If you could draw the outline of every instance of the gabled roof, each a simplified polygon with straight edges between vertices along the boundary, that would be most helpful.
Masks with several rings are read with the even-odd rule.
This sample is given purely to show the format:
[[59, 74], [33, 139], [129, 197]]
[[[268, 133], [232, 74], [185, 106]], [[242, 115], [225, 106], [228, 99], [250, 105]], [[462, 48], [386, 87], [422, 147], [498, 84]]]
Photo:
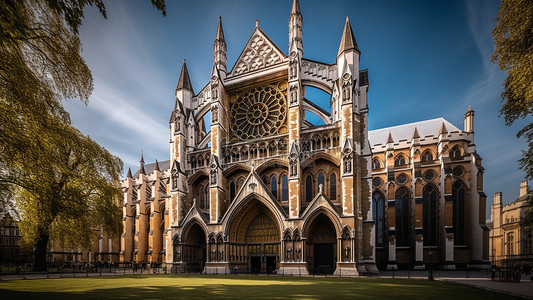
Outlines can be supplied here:
[[234, 76], [250, 72], [281, 63], [282, 63], [286, 56], [280, 48], [257, 26], [256, 26], [248, 41], [228, 76]]
[[398, 142], [402, 140], [410, 141], [412, 139], [415, 128], [416, 128], [421, 138], [428, 136], [438, 137], [441, 128], [443, 123], [449, 132], [461, 132], [461, 130], [443, 118], [435, 118], [437, 119], [428, 120], [386, 128], [369, 131], [369, 139], [371, 146], [378, 145], [376, 144], [386, 145], [388, 140], [389, 134], [392, 136], [394, 142]]
[[[164, 161], [158, 162], [160, 171], [162, 172], [170, 168], [170, 160], [168, 160]], [[144, 167], [146, 174], [150, 174], [154, 169], [155, 165], [155, 163], [150, 163], [152, 164], [145, 164]], [[137, 178], [139, 175], [139, 170], [137, 170], [133, 176], [133, 178]]]

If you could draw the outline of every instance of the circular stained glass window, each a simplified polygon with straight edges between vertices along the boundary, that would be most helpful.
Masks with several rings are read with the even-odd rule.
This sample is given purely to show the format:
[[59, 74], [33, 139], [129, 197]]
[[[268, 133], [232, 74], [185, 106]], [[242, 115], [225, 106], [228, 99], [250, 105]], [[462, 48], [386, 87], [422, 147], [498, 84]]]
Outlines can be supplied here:
[[398, 184], [403, 184], [407, 182], [407, 176], [405, 174], [401, 174], [397, 176], [396, 180]]
[[282, 91], [276, 86], [268, 85], [251, 89], [234, 98], [230, 98], [230, 107], [231, 129], [233, 136], [241, 140], [256, 138], [282, 133], [285, 122], [287, 112], [286, 105], [286, 99]]
[[423, 175], [423, 176], [426, 181], [430, 181], [434, 179], [435, 177], [435, 172], [431, 170], [427, 170]]
[[372, 186], [375, 188], [377, 188], [381, 186], [382, 182], [383, 181], [379, 178], [377, 177], [373, 179], [372, 182]]
[[458, 166], [454, 167], [452, 172], [455, 177], [460, 177], [464, 175], [464, 168], [461, 166]]

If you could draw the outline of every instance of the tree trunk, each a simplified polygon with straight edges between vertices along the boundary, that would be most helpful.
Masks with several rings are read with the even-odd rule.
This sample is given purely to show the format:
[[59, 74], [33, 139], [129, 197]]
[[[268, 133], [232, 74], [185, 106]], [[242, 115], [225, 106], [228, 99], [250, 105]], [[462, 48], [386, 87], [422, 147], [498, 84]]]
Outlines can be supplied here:
[[49, 235], [48, 233], [43, 231], [44, 230], [38, 230], [40, 231], [39, 236], [39, 238], [35, 245], [34, 250], [34, 256], [33, 271], [46, 271], [47, 269], [46, 259], [48, 242], [49, 240]]

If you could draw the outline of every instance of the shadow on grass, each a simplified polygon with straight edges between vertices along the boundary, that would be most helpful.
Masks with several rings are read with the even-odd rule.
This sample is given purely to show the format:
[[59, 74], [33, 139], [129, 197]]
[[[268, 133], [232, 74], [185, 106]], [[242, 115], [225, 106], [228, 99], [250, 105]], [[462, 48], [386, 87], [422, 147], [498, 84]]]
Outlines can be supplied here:
[[0, 283], [0, 293], [3, 299], [112, 299], [141, 298], [145, 299], [208, 298], [243, 298], [247, 299], [256, 298], [329, 298], [342, 299], [347, 298], [370, 299], [455, 299], [514, 299], [513, 297], [439, 281], [391, 279], [333, 278], [287, 277], [275, 276], [268, 277], [260, 276], [137, 276], [36, 280]]

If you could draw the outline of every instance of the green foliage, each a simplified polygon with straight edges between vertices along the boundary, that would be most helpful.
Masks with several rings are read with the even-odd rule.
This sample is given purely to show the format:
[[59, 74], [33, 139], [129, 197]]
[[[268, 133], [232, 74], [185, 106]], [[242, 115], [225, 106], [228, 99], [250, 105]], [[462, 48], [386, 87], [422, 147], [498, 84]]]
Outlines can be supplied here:
[[[116, 186], [122, 169], [122, 162], [92, 140], [71, 126], [69, 115], [62, 106], [62, 100], [69, 98], [78, 98], [86, 104], [93, 89], [93, 77], [81, 54], [81, 43], [77, 31], [82, 22], [84, 8], [88, 5], [95, 5], [105, 18], [106, 12], [102, 0], [2, 0], [0, 4], [0, 97], [0, 191], [1, 201], [16, 200], [16, 206], [22, 218], [20, 225], [25, 242], [34, 245], [36, 259], [43, 265], [49, 238], [67, 247], [89, 246], [96, 229], [101, 225], [108, 234], [116, 236], [121, 232], [121, 211], [117, 204], [118, 197], [121, 193]], [[165, 15], [165, 3], [161, 0], [151, 0], [152, 4]]]
[[[500, 6], [500, 10], [496, 19], [498, 23], [492, 32], [496, 48], [491, 61], [497, 62], [500, 69], [506, 71], [508, 75], [504, 83], [504, 90], [502, 94], [503, 105], [501, 111], [507, 125], [512, 125], [517, 119], [529, 117], [533, 112], [533, 1], [527, 0], [502, 0]], [[533, 179], [533, 123], [531, 123], [518, 132], [518, 137], [525, 137], [528, 142], [528, 149], [523, 152], [523, 157], [520, 161], [521, 168], [525, 170], [529, 179]]]

